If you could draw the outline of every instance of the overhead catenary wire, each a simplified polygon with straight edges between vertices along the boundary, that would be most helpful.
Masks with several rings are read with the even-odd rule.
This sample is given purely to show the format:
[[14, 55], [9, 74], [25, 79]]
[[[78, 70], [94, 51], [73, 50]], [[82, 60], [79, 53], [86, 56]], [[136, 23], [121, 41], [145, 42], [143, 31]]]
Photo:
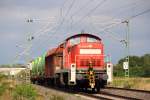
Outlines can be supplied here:
[[[61, 22], [59, 23], [61, 24], [57, 23], [59, 25], [55, 25], [57, 26], [51, 28], [51, 29], [44, 30], [43, 33], [43, 35], [46, 31], [47, 32], [51, 30], [55, 30], [54, 31], [50, 33], [56, 33], [59, 28], [60, 28], [63, 23], [65, 19], [65, 18], [71, 9], [75, 1], [76, 0], [73, 0], [66, 13], [65, 16], [62, 16], [62, 14], [60, 14], [60, 18], [62, 18]], [[64, 5], [67, 1], [68, 0], [65, 0], [64, 3], [63, 3], [61, 8], [60, 9], [60, 13], [62, 13], [61, 9], [62, 9]]]
[[71, 15], [70, 19], [71, 21], [71, 29], [73, 26], [74, 25], [78, 22], [81, 23], [84, 19], [85, 18], [89, 16], [89, 14], [93, 13], [94, 11], [104, 3], [108, 0], [103, 0], [99, 2], [101, 3], [99, 3], [93, 8], [84, 16], [75, 23], [73, 23], [73, 16], [79, 12], [86, 7], [87, 7], [87, 3], [88, 4], [92, 1], [90, 0], [88, 1], [84, 4], [84, 5], [79, 8], [81, 9], [79, 9]]
[[[108, 27], [110, 26], [111, 27], [115, 26], [114, 24], [118, 22], [122, 22], [122, 20], [121, 19], [117, 19], [115, 17], [114, 18], [109, 19], [109, 21], [107, 20], [104, 21], [104, 20], [98, 23], [94, 23], [94, 24], [97, 24], [97, 25], [106, 25], [103, 27], [102, 28], [104, 28], [107, 27], [109, 29]], [[127, 4], [118, 8], [117, 8], [117, 11], [118, 11], [118, 9], [121, 10], [122, 8], [128, 7], [129, 8], [129, 7], [131, 8], [130, 6], [132, 5], [135, 5], [135, 3], [137, 4], [137, 1], [140, 1], [140, 0], [137, 0], [136, 2], [133, 2], [129, 4]], [[122, 14], [120, 14], [117, 16], [122, 15]], [[80, 22], [80, 25], [82, 22]], [[123, 14], [124, 12], [122, 12]], [[137, 8], [137, 5], [136, 5]], [[112, 9], [115, 10], [115, 9]], [[140, 4], [141, 5], [141, 3]], [[114, 22], [116, 22], [114, 23]], [[112, 11], [111, 12], [112, 12]], [[103, 15], [103, 14], [102, 14]], [[93, 23], [92, 24], [93, 24]], [[90, 25], [91, 25], [91, 24]]]
[[142, 15], [146, 13], [150, 12], [150, 9], [146, 9], [148, 10], [145, 10], [134, 15], [126, 18], [122, 20], [119, 21], [118, 19], [118, 22], [112, 23], [105, 26], [103, 27], [106, 27], [102, 30], [97, 33], [104, 33], [104, 32], [109, 30], [110, 29], [119, 25], [125, 22], [126, 21], [132, 20], [132, 19]]
[[[108, 25], [104, 26], [107, 28], [105, 28], [101, 31], [98, 33], [103, 32], [118, 25], [122, 23], [124, 20], [121, 21], [116, 23], [112, 23]], [[146, 10], [137, 14], [125, 19], [126, 21], [128, 19], [129, 20], [141, 15], [146, 13], [150, 11], [150, 9], [149, 9], [147, 10]]]
[[75, 23], [73, 24], [77, 24], [79, 21], [81, 23], [87, 16], [88, 18], [88, 15], [92, 13], [98, 8], [104, 4], [107, 0], [103, 0], [100, 2], [93, 8], [85, 15], [81, 18]]
[[64, 1], [61, 6], [62, 9], [68, 0], [64, 0]]
[[[125, 20], [120, 20], [119, 22], [119, 19], [116, 23], [112, 23], [105, 26], [107, 28], [105, 28], [99, 32], [97, 33], [107, 33], [105, 32], [109, 33], [107, 32], [111, 33], [113, 32], [107, 31], [110, 29], [118, 25], [123, 23], [124, 21], [128, 20], [132, 20], [132, 19], [142, 15], [146, 13], [150, 12], [150, 9], [148, 9], [143, 11], [139, 13], [137, 13], [137, 14], [124, 19]], [[109, 34], [110, 37], [118, 41], [120, 41], [122, 40], [116, 37], [117, 36], [110, 35]]]
[[[63, 4], [61, 5], [65, 6], [63, 5], [68, 1], [66, 0], [65, 0]], [[45, 34], [43, 33], [50, 31], [48, 30], [50, 29], [46, 30], [42, 33]], [[53, 27], [53, 29], [54, 29], [54, 28]], [[42, 31], [41, 30], [41, 32], [42, 32]]]
[[[52, 22], [48, 22], [45, 26], [44, 24], [43, 26], [40, 30], [36, 32], [31, 35], [32, 36], [35, 38], [35, 37], [38, 38], [40, 36], [51, 30], [55, 29], [56, 27], [56, 25], [50, 28]], [[42, 19], [32, 19], [33, 20], [30, 19], [28, 19], [27, 22], [30, 22], [30, 21], [31, 20], [32, 23], [34, 21], [40, 21]], [[63, 8], [63, 7], [68, 0], [65, 0], [62, 5], [61, 8]], [[20, 57], [22, 55], [21, 53]], [[39, 39], [35, 39], [37, 40]], [[60, 17], [61, 19], [61, 16]]]
[[144, 11], [132, 16], [125, 20], [130, 20], [137, 17], [147, 13], [150, 12], [150, 9], [146, 9], [148, 10], [144, 10]]
[[72, 0], [72, 1], [66, 13], [63, 17], [62, 20], [58, 26], [54, 33], [56, 33], [57, 32], [60, 27], [61, 29], [61, 27], [63, 24], [65, 20], [65, 18], [69, 13], [73, 6], [75, 2], [75, 0]]
[[[66, 13], [65, 16], [63, 16], [62, 20], [56, 29], [53, 33], [55, 33], [55, 35], [58, 30], [63, 24], [65, 20], [65, 18], [70, 11], [75, 1], [76, 0], [73, 0]], [[106, 1], [108, 0], [104, 0], [101, 2], [97, 5], [95, 5], [97, 6], [90, 10], [90, 12], [88, 14], [90, 13], [99, 7], [101, 3], [104, 3], [102, 2]], [[47, 29], [47, 31], [48, 31], [48, 30]], [[45, 32], [46, 32], [46, 31], [45, 30]]]
[[[100, 32], [98, 33], [103, 33], [101, 32], [107, 33], [105, 32], [113, 33], [107, 30], [109, 29], [120, 24], [124, 23], [128, 23], [129, 21], [130, 20], [131, 20], [137, 17], [147, 13], [150, 12], [150, 9], [147, 9], [143, 11], [136, 14], [125, 19], [118, 23], [115, 23], [117, 24], [110, 27], [104, 29]], [[127, 46], [126, 42], [128, 41], [118, 38], [115, 36], [111, 34], [107, 35], [114, 39], [120, 42], [125, 42], [125, 43]]]
[[[105, 26], [104, 27], [104, 28], [107, 27], [106, 29], [108, 29], [112, 27], [115, 27], [115, 24], [113, 23], [111, 23]], [[120, 20], [116, 20], [116, 25], [117, 23], [118, 22], [120, 21], [120, 23], [124, 20], [118, 19]], [[137, 2], [132, 2], [132, 5], [136, 3]], [[129, 4], [127, 5], [122, 7], [126, 7], [127, 6], [127, 8]], [[113, 20], [117, 18], [115, 18], [110, 19]], [[100, 22], [100, 24], [105, 24], [101, 22]], [[81, 20], [80, 23], [81, 25]], [[120, 8], [122, 8], [121, 6]], [[130, 5], [131, 5], [131, 4], [130, 3]], [[124, 19], [125, 19], [125, 18], [124, 17]], [[104, 22], [104, 21], [103, 20], [103, 22]]]
[[85, 4], [84, 2], [84, 6], [83, 4], [78, 10], [76, 10], [73, 14], [72, 13], [70, 18], [74, 16], [87, 7], [89, 7], [86, 5], [91, 4], [89, 3], [93, 0], [88, 0]]
[[92, 1], [94, 0], [89, 0], [82, 5], [74, 12], [70, 15], [70, 19], [67, 20], [71, 20], [70, 24], [70, 28], [69, 26], [68, 29], [69, 31], [69, 27], [71, 32], [72, 31], [72, 27], [74, 18], [72, 18], [84, 9], [87, 8], [91, 1]]
[[[116, 26], [117, 25], [122, 23], [123, 21], [124, 20], [121, 21], [118, 23], [113, 24], [106, 26], [107, 27], [103, 29], [106, 30], [107, 30], [111, 28]], [[129, 18], [125, 19], [126, 21], [127, 19], [130, 20], [136, 17], [141, 15], [147, 12], [148, 12], [150, 11], [146, 11], [142, 12], [136, 15], [132, 16], [128, 19]], [[56, 32], [57, 32], [57, 31], [56, 30]], [[130, 19], [130, 18], [131, 18], [131, 19]]]
[[[52, 26], [50, 25], [55, 23], [57, 22], [50, 22], [46, 19], [28, 19], [27, 22], [42, 21], [42, 20], [47, 21], [49, 22], [47, 24], [42, 26], [42, 28], [38, 31], [32, 34], [32, 36], [36, 37], [37, 38], [42, 35], [49, 31], [50, 31], [56, 28], [56, 27], [58, 23], [56, 25]], [[60, 9], [62, 9], [65, 4], [68, 0], [65, 0], [62, 4]], [[61, 15], [60, 18], [62, 17]], [[51, 19], [53, 18], [48, 18]], [[61, 14], [61, 11], [60, 12]], [[32, 21], [30, 21], [30, 20], [31, 20]], [[50, 27], [51, 27], [51, 28], [50, 29]]]
[[[38, 37], [46, 32], [47, 32], [53, 29], [56, 28], [56, 30], [56, 31], [52, 33], [56, 33], [59, 28], [60, 28], [64, 21], [66, 16], [67, 16], [71, 9], [75, 1], [76, 0], [73, 0], [66, 13], [65, 16], [63, 16], [62, 20], [58, 26], [57, 29], [56, 26], [51, 28], [49, 28], [50, 24], [51, 23], [49, 23], [37, 32], [33, 33], [32, 36], [37, 37]], [[20, 53], [22, 54], [18, 54], [21, 56], [26, 52], [29, 50], [26, 51], [26, 49], [25, 52]], [[66, 0], [65, 0], [63, 4], [62, 5], [63, 8], [64, 4], [68, 1]], [[38, 19], [33, 19], [36, 21], [38, 21]], [[33, 20], [32, 21], [33, 23]]]
[[[65, 20], [65, 18], [69, 13], [73, 6], [75, 2], [75, 0], [72, 0], [72, 1], [69, 7], [68, 8], [68, 9], [65, 14], [65, 15], [61, 17], [62, 19], [60, 23], [56, 26], [54, 31], [50, 33], [53, 33], [51, 34], [48, 36], [47, 35], [48, 38], [43, 41], [48, 41], [49, 38], [52, 37], [57, 34], [58, 29], [59, 29], [64, 22]], [[40, 47], [42, 45], [42, 41], [39, 45]], [[62, 8], [63, 7], [59, 8], [62, 9]], [[66, 1], [67, 1], [68, 0], [66, 0]], [[60, 13], [61, 13], [61, 12], [60, 11]], [[53, 29], [54, 29], [54, 28], [53, 27]]]

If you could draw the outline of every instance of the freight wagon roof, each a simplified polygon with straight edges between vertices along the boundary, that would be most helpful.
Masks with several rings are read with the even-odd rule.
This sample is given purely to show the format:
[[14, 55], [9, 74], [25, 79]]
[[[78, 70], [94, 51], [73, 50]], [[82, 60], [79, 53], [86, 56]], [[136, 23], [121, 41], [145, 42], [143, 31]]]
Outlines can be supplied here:
[[46, 55], [46, 57], [53, 55], [58, 54], [63, 52], [63, 48], [59, 46], [58, 48], [54, 48], [48, 51]]
[[55, 50], [56, 52], [56, 48], [54, 48], [50, 50], [49, 49], [46, 55], [46, 57], [51, 55], [54, 54]]
[[78, 34], [71, 36], [66, 39], [66, 41], [72, 38], [83, 36], [86, 36], [98, 39], [99, 40], [100, 40], [102, 39], [92, 34], [84, 33], [81, 34]]

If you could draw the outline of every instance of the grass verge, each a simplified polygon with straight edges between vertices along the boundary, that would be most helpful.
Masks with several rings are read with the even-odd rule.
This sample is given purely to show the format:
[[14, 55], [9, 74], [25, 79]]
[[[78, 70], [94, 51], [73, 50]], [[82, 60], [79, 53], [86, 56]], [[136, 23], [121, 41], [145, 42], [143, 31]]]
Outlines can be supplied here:
[[146, 90], [150, 91], [150, 78], [146, 78], [136, 77], [129, 78], [119, 77], [114, 77], [113, 81], [110, 85], [110, 86], [123, 88], [134, 89]]

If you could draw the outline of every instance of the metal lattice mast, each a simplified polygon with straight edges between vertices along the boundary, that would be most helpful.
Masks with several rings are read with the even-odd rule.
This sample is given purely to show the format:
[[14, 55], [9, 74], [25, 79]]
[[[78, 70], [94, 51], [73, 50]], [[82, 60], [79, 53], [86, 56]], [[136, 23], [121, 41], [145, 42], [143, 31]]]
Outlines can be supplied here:
[[125, 76], [125, 77], [129, 77], [129, 20], [127, 20], [121, 23], [125, 23], [127, 27], [126, 36], [126, 40], [123, 42], [125, 42], [126, 50], [126, 55], [124, 64]]
[[130, 41], [129, 43], [129, 19], [126, 24], [127, 26], [127, 58], [128, 66], [127, 75], [129, 78], [129, 54], [130, 56], [129, 51], [129, 47], [130, 49], [129, 45]]
[[[30, 70], [31, 65], [30, 67], [31, 55], [30, 57], [32, 45], [32, 41], [34, 38], [32, 35], [32, 33], [28, 33], [27, 38], [27, 51], [28, 53], [26, 55], [26, 64], [27, 64], [25, 72], [25, 81], [26, 83], [30, 83], [30, 74], [31, 68]], [[32, 23], [34, 21], [32, 19], [28, 19], [27, 21], [28, 23]]]

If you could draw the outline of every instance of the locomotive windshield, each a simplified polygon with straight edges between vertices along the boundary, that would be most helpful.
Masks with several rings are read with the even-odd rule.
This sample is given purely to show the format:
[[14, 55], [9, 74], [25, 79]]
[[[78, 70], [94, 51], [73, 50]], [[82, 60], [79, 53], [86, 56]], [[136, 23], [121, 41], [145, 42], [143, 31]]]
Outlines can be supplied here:
[[73, 45], [81, 43], [80, 42], [80, 37], [78, 37], [70, 39], [70, 45]]
[[87, 38], [87, 42], [98, 42], [98, 40], [94, 38], [88, 37]]

